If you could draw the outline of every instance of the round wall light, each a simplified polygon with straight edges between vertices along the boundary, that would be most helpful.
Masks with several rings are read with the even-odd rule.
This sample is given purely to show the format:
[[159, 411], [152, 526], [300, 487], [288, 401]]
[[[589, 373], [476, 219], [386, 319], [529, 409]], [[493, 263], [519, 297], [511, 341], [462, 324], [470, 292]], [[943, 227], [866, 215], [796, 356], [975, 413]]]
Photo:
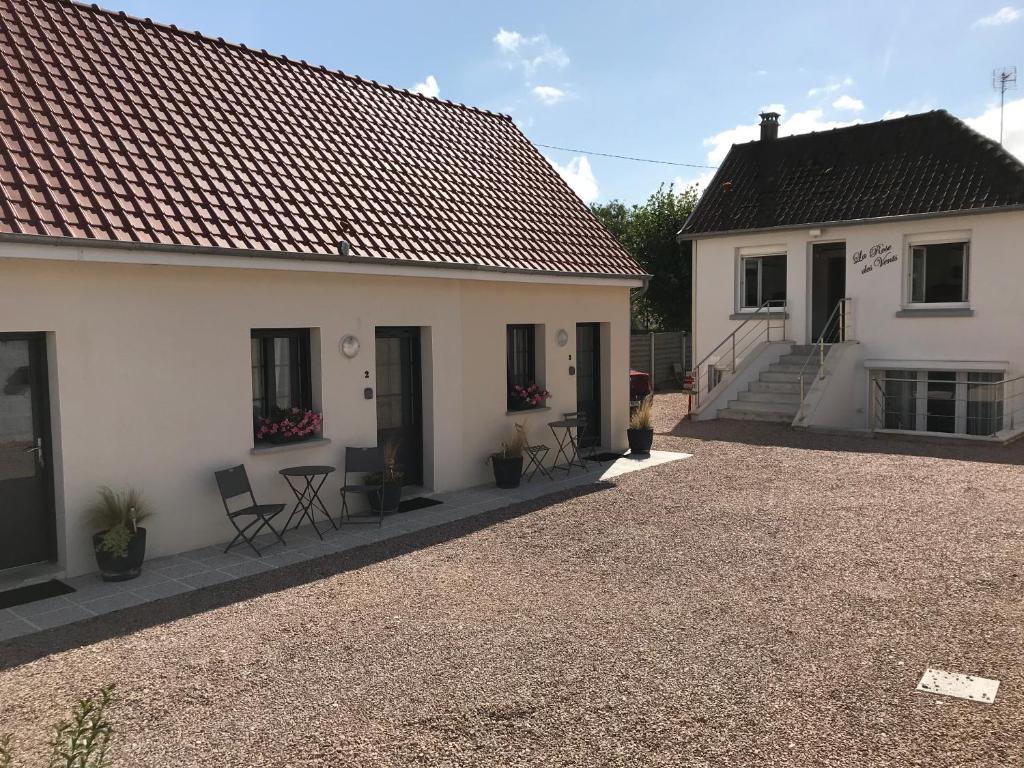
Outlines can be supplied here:
[[354, 358], [358, 353], [360, 349], [360, 343], [357, 337], [353, 335], [346, 335], [339, 341], [339, 351], [347, 358]]
[[564, 328], [557, 331], [556, 338], [557, 343], [559, 347], [564, 347], [568, 342], [569, 337], [567, 332]]

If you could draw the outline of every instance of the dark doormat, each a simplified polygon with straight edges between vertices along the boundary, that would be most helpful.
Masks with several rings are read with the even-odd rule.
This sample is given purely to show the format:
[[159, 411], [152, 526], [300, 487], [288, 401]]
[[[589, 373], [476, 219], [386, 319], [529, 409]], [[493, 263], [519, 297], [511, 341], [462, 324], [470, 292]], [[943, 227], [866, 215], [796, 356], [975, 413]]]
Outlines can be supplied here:
[[584, 460], [605, 463], [614, 461], [623, 457], [623, 454], [608, 452], [603, 452], [585, 456]]
[[413, 497], [401, 501], [395, 513], [403, 513], [417, 510], [437, 505], [444, 503], [439, 500], [426, 497]]
[[45, 599], [71, 593], [75, 591], [72, 587], [57, 580], [51, 580], [46, 582], [31, 585], [0, 592], [0, 609], [3, 609], [26, 604]]

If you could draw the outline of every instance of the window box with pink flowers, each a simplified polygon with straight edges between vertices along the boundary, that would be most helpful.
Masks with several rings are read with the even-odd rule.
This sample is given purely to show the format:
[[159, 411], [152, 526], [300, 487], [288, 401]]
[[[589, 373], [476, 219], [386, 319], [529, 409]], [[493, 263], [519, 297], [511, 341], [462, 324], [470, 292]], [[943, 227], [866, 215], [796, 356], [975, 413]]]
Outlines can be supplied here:
[[322, 415], [315, 411], [298, 408], [292, 408], [274, 411], [271, 415], [257, 420], [255, 430], [255, 439], [257, 443], [281, 444], [299, 442], [320, 439], [322, 432]]

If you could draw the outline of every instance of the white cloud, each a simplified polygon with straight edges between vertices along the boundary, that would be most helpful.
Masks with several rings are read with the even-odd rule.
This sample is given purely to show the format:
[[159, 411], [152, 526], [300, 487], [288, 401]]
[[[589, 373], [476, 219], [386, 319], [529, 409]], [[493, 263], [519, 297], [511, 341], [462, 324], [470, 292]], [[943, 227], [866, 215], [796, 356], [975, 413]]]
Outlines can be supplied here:
[[1014, 22], [1021, 18], [1024, 12], [1020, 9], [1009, 6], [1004, 6], [994, 13], [988, 16], [977, 19], [972, 25], [974, 27], [983, 27], [1000, 26]]
[[815, 98], [821, 96], [830, 96], [846, 87], [852, 86], [855, 83], [851, 77], [846, 77], [841, 80], [834, 80], [823, 86], [812, 88], [807, 93], [808, 98]]
[[[1006, 103], [1004, 118], [1004, 148], [1024, 161], [1024, 97]], [[965, 122], [976, 131], [997, 141], [999, 137], [1000, 111], [998, 105], [994, 105], [978, 116], [973, 118], [966, 118]]]
[[599, 188], [586, 155], [581, 155], [571, 159], [564, 167], [549, 158], [549, 162], [579, 197], [586, 203], [594, 202], [599, 197]]
[[862, 111], [865, 105], [862, 100], [852, 97], [845, 93], [832, 103], [833, 108], [838, 110], [858, 112]]
[[908, 112], [901, 110], [888, 110], [884, 112], [881, 119], [886, 120], [894, 119], [906, 116]]
[[571, 60], [562, 48], [552, 43], [545, 34], [528, 37], [516, 31], [510, 31], [501, 27], [493, 39], [509, 68], [521, 69], [528, 78], [544, 66], [560, 69], [567, 66]]
[[437, 98], [440, 92], [438, 83], [436, 79], [433, 75], [428, 75], [424, 81], [415, 85], [412, 90], [415, 93], [433, 98]]
[[558, 88], [551, 86], [535, 86], [532, 90], [535, 96], [545, 105], [553, 105], [562, 101], [567, 96], [566, 92]]
[[508, 31], [501, 27], [493, 40], [502, 50], [510, 52], [517, 50], [523, 39], [522, 35], [518, 32], [514, 31]]

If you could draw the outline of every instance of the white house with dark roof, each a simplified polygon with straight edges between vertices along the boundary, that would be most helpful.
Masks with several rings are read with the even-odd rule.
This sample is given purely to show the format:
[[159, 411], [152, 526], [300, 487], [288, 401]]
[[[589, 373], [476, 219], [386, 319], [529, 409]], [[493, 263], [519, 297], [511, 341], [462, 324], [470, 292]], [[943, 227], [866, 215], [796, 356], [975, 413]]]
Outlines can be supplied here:
[[778, 138], [778, 114], [763, 113], [760, 140], [733, 147], [681, 231], [693, 243], [694, 419], [724, 418], [780, 421], [798, 427], [885, 431], [996, 441], [1013, 440], [1024, 428], [1024, 349], [1018, 334], [1024, 325], [1024, 167], [1014, 156], [943, 110], [823, 132]]
[[[336, 512], [345, 447], [396, 441], [408, 484], [438, 491], [478, 485], [491, 477], [485, 460], [525, 417], [535, 442], [554, 444], [547, 423], [575, 410], [587, 415], [587, 439], [608, 449], [624, 449], [627, 422], [630, 295], [649, 279], [506, 116], [419, 95], [192, 33], [62, 0], [0, 0], [0, 573], [42, 562], [68, 577], [95, 569], [84, 511], [100, 485], [139, 487], [159, 513], [149, 524], [150, 555], [169, 554], [231, 539], [212, 472], [244, 462], [260, 501], [290, 501], [279, 469], [294, 465], [336, 465], [320, 496]], [[277, 408], [321, 413], [323, 429], [304, 440], [280, 445], [261, 438], [259, 427]], [[552, 395], [531, 413], [514, 409], [509, 390], [535, 381]]]

